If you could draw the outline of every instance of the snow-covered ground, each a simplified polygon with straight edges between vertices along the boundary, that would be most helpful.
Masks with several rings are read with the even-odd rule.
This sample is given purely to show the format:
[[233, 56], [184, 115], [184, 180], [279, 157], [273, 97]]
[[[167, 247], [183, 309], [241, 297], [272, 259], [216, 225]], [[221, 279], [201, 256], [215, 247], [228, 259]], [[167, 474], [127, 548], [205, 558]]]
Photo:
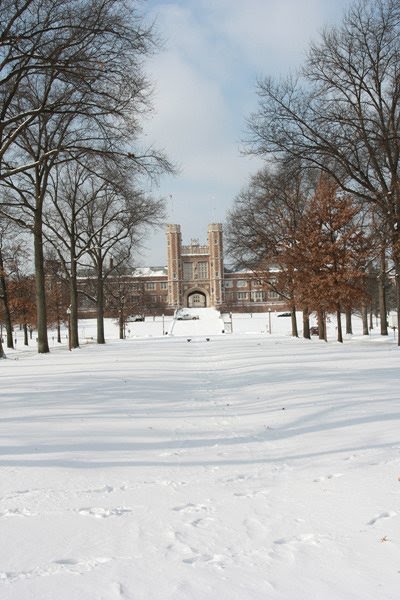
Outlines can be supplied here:
[[[126, 341], [117, 340], [117, 328], [111, 320], [107, 324], [108, 344], [99, 347], [88, 338], [79, 350], [69, 351], [50, 337], [51, 355], [38, 355], [18, 342], [6, 361], [0, 361], [0, 600], [398, 600], [400, 585], [400, 437], [399, 351], [392, 336], [381, 338], [376, 330], [367, 338], [357, 334], [340, 346], [334, 340], [334, 323], [330, 323], [330, 343], [290, 338], [290, 319], [271, 314], [271, 334], [268, 315], [233, 315], [233, 334], [209, 334], [206, 322], [186, 322], [182, 335], [164, 335], [173, 326], [170, 317], [129, 324]], [[90, 338], [94, 333], [92, 322], [80, 323], [81, 337]]]

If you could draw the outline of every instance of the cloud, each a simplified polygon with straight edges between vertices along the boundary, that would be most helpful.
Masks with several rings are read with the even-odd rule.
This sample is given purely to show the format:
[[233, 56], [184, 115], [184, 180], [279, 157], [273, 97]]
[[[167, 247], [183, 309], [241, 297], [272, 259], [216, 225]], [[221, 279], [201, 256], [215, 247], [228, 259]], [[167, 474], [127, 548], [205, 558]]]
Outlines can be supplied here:
[[246, 2], [232, 2], [228, 0], [221, 0], [214, 2], [207, 0], [201, 0], [205, 14], [210, 14], [208, 8], [212, 7], [212, 18], [208, 19], [209, 26], [213, 28], [215, 35], [222, 36], [233, 51], [252, 68], [258, 71], [286, 69], [291, 66], [298, 65], [302, 58], [304, 47], [321, 23], [321, 2], [317, 0], [246, 0]]
[[[256, 81], [260, 75], [279, 75], [298, 67], [302, 63], [310, 38], [316, 37], [324, 22], [337, 20], [340, 9], [349, 4], [350, 0], [278, 0], [148, 0], [149, 18], [156, 17], [156, 26], [165, 43], [161, 52], [148, 62], [147, 69], [154, 84], [154, 115], [144, 126], [148, 139], [157, 147], [165, 149], [170, 159], [180, 165], [181, 173], [175, 178], [165, 177], [159, 190], [162, 195], [174, 198], [174, 206], [169, 206], [169, 220], [188, 228], [185, 236], [201, 238], [207, 223], [217, 219], [223, 221], [236, 196], [252, 174], [262, 165], [259, 159], [250, 160], [240, 154], [241, 141], [245, 136], [245, 120], [257, 106]], [[152, 258], [152, 262], [163, 262], [165, 255], [164, 236], [157, 235]], [[156, 261], [157, 245], [160, 258]]]

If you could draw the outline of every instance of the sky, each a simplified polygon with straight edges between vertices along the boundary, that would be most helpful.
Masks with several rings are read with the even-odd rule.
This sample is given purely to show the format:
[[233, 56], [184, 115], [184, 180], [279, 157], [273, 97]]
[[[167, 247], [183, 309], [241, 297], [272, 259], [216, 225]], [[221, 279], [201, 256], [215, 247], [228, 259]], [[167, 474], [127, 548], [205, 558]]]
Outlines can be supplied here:
[[[162, 177], [154, 193], [165, 198], [167, 206], [167, 223], [180, 223], [182, 228], [183, 243], [189, 243], [191, 239], [206, 242], [208, 224], [214, 222], [224, 223], [235, 198], [262, 165], [261, 159], [242, 155], [246, 134], [246, 120], [257, 108], [256, 81], [265, 76], [283, 77], [302, 65], [310, 41], [317, 38], [323, 26], [338, 23], [352, 0], [148, 0], [143, 3], [143, 13], [149, 21], [155, 20], [157, 32], [162, 41], [161, 50], [146, 63], [146, 71], [154, 88], [153, 99], [154, 113], [144, 121], [145, 141], [163, 150], [179, 170], [178, 175]], [[138, 266], [166, 265], [165, 228], [147, 236], [140, 256], [135, 257]]]

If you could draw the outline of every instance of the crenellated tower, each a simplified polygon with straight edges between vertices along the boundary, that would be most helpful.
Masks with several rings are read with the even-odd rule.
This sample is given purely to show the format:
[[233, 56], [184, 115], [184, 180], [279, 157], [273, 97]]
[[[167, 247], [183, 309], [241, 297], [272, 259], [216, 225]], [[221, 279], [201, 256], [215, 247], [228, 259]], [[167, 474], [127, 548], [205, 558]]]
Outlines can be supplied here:
[[168, 260], [168, 305], [173, 308], [182, 307], [217, 307], [223, 303], [223, 279], [224, 275], [222, 229], [222, 224], [216, 223], [208, 225], [208, 244], [200, 244], [198, 240], [194, 239], [187, 245], [182, 245], [180, 225], [174, 224], [167, 225]]
[[224, 273], [223, 256], [223, 247], [222, 224], [218, 223], [214, 223], [208, 225], [209, 268], [210, 290], [210, 301], [213, 306], [217, 306], [221, 304], [223, 300], [223, 277]]
[[182, 299], [181, 295], [182, 293], [181, 288], [182, 272], [181, 249], [182, 246], [181, 231], [180, 225], [176, 224], [168, 224], [167, 227], [168, 276], [168, 305], [175, 308], [181, 306]]

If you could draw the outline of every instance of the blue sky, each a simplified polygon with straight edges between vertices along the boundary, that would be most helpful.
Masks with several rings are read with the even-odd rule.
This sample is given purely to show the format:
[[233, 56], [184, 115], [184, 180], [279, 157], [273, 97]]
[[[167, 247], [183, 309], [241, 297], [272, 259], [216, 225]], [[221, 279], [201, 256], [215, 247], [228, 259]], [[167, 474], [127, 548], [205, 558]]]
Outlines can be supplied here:
[[[155, 193], [167, 198], [168, 223], [181, 223], [184, 244], [195, 238], [206, 241], [207, 223], [224, 222], [236, 196], [262, 164], [259, 159], [245, 157], [241, 154], [242, 142], [246, 133], [246, 118], [257, 108], [256, 79], [268, 75], [283, 76], [299, 67], [303, 61], [310, 40], [316, 39], [324, 25], [337, 23], [352, 0], [149, 0], [142, 4], [145, 17], [156, 22], [156, 28], [163, 41], [162, 50], [148, 61], [146, 68], [154, 87], [153, 101], [154, 113], [144, 123], [145, 141], [164, 149], [171, 160], [179, 166], [180, 172], [176, 177], [163, 177]], [[135, 261], [141, 265], [166, 265], [165, 232], [160, 231], [148, 237], [141, 256]]]

